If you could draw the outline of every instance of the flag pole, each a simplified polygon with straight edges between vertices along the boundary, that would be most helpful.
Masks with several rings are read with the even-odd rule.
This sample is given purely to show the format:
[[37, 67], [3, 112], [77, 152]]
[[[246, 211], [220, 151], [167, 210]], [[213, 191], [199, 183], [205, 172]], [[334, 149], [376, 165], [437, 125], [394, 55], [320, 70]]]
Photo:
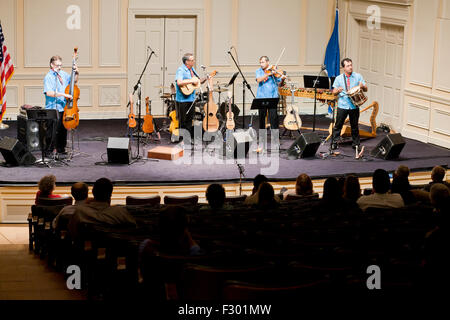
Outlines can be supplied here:
[[[4, 116], [3, 114], [0, 120], [0, 130], [5, 130], [9, 128], [9, 125], [3, 123], [3, 116]], [[1, 19], [0, 21], [0, 27], [1, 25]], [[5, 112], [6, 114], [6, 109]]]

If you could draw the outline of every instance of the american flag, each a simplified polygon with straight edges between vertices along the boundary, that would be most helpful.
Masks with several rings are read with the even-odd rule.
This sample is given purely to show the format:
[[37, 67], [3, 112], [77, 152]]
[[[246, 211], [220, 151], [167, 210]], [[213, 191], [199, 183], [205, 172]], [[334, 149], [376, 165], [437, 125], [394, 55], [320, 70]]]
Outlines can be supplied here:
[[5, 41], [2, 28], [0, 23], [0, 74], [1, 78], [0, 85], [0, 104], [1, 108], [0, 113], [0, 122], [2, 121], [4, 114], [6, 110], [6, 101], [5, 97], [6, 91], [6, 85], [12, 76], [14, 72], [14, 68], [11, 59], [4, 41]]

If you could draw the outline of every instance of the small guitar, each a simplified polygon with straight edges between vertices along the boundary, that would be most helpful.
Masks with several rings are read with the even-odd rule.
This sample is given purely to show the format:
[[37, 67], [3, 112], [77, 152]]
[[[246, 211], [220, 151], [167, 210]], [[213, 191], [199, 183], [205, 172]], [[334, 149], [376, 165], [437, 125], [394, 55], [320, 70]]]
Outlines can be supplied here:
[[294, 95], [295, 89], [292, 85], [291, 92], [292, 99], [291, 104], [290, 104], [286, 106], [286, 115], [283, 122], [284, 127], [289, 130], [300, 130], [302, 124], [300, 116], [294, 108]]
[[218, 130], [219, 128], [219, 121], [217, 117], [218, 107], [216, 103], [214, 102], [213, 97], [213, 91], [212, 78], [210, 78], [209, 81], [209, 88], [210, 86], [208, 101], [204, 106], [205, 119], [203, 121], [203, 129], [208, 132], [214, 132]]
[[179, 136], [179, 122], [177, 118], [176, 112], [176, 108], [174, 108], [169, 114], [169, 119], [170, 117], [171, 121], [169, 128], [169, 132], [174, 136]]
[[226, 128], [229, 130], [234, 130], [235, 128], [234, 114], [231, 110], [232, 92], [230, 89], [228, 92], [228, 111], [226, 115]]
[[142, 128], [144, 133], [150, 133], [154, 132], [153, 117], [151, 114], [151, 103], [148, 96], [145, 98], [146, 106], [146, 114], [144, 117], [144, 121], [143, 126]]
[[[200, 88], [201, 84], [205, 79], [209, 77], [210, 78], [214, 77], [217, 73], [217, 71], [213, 71], [205, 78], [199, 79], [199, 80], [196, 85], [192, 84], [188, 84], [184, 86], [180, 87], [180, 89], [184, 95], [191, 95], [196, 89]], [[197, 79], [199, 78], [195, 76], [191, 78], [193, 79]]]
[[130, 111], [130, 112], [128, 116], [128, 125], [131, 129], [132, 128], [136, 127], [136, 124], [135, 115], [133, 111], [133, 107], [134, 103], [133, 99], [133, 95], [130, 93], [129, 97]]

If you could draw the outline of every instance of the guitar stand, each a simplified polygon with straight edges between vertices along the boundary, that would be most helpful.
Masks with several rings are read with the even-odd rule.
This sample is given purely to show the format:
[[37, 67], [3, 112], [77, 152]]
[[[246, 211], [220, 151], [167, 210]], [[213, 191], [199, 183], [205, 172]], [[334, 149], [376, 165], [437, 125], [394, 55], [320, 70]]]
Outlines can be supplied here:
[[284, 137], [288, 131], [289, 135], [289, 139], [295, 139], [295, 137], [293, 133], [293, 131], [297, 131], [299, 134], [300, 136], [301, 134], [301, 133], [300, 129], [294, 130], [290, 130], [286, 128], [284, 128], [284, 130], [282, 134], [281, 133], [281, 137]]

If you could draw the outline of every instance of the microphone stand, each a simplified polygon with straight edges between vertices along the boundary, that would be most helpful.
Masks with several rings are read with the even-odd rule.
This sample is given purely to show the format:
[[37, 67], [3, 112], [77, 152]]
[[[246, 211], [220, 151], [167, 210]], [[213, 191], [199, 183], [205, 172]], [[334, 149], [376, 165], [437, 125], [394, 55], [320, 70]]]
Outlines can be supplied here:
[[323, 67], [322, 67], [319, 73], [314, 81], [313, 85], [314, 91], [314, 107], [313, 122], [313, 126], [312, 131], [315, 132], [316, 112], [316, 108], [317, 96], [317, 85], [319, 81], [318, 78], [319, 80], [320, 75], [324, 69]]
[[255, 97], [255, 96], [243, 73], [241, 69], [233, 56], [229, 50], [228, 53], [231, 57], [238, 70], [242, 77], [243, 81], [243, 129], [245, 129], [245, 99], [246, 87], [248, 88], [253, 96], [254, 99]]
[[[133, 96], [137, 90], [138, 92], [138, 98], [137, 102], [138, 108], [138, 119], [137, 124], [138, 122], [137, 131], [138, 135], [137, 144], [137, 154], [136, 156], [130, 164], [131, 164], [139, 160], [144, 160], [140, 155], [140, 137], [141, 115], [141, 80], [145, 72], [151, 58], [153, 54], [154, 55], [156, 56], [155, 52], [149, 47], [147, 47], [147, 51], [150, 48], [151, 52], [148, 58], [140, 76], [137, 82], [134, 87], [133, 94]], [[130, 102], [128, 102], [127, 109], [130, 104]]]

